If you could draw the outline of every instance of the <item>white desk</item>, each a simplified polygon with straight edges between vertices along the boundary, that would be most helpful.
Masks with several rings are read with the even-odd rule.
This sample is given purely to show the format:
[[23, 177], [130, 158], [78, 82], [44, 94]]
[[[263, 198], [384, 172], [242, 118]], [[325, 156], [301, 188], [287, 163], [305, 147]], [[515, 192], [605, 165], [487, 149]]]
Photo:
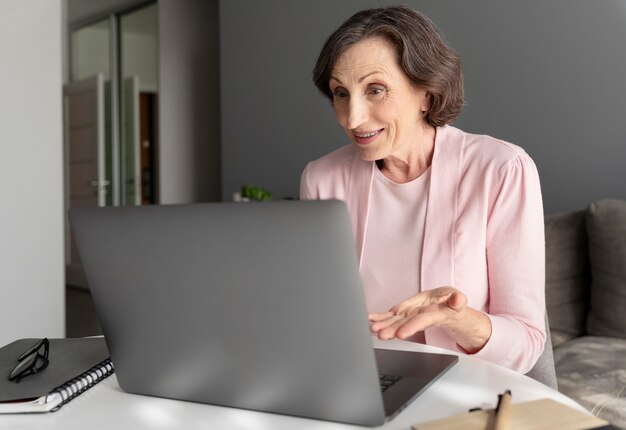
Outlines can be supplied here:
[[[64, 406], [57, 412], [45, 414], [15, 415], [0, 415], [0, 429], [57, 429], [61, 430], [88, 429], [116, 429], [223, 429], [228, 430], [247, 429], [302, 429], [320, 429], [324, 430], [353, 429], [358, 427], [348, 425], [272, 414], [128, 394], [119, 389], [116, 376], [112, 376]], [[471, 357], [460, 355], [459, 362], [394, 419], [381, 428], [388, 429], [408, 429], [413, 424], [466, 412], [473, 407], [493, 408], [498, 395], [508, 388], [512, 390], [514, 403], [543, 398], [550, 398], [585, 412], [584, 408], [569, 398], [534, 380], [505, 368]], [[438, 348], [401, 341], [382, 342], [374, 339], [375, 346], [389, 349], [410, 350], [451, 353]]]

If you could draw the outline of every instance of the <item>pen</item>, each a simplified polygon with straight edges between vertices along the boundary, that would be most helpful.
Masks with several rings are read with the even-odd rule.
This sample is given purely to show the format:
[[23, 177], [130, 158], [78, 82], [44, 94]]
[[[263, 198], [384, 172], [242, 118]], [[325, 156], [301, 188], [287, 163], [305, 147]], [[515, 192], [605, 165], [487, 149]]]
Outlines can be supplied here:
[[493, 430], [502, 430], [506, 429], [508, 422], [510, 412], [511, 400], [511, 390], [506, 390], [503, 394], [499, 395], [499, 399], [495, 411], [495, 417], [494, 421]]

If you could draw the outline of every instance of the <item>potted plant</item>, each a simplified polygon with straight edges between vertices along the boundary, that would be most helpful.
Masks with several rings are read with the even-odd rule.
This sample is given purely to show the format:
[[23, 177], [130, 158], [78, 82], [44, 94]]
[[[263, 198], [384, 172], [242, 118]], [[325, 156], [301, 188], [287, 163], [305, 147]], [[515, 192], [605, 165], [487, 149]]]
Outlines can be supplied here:
[[258, 201], [270, 201], [272, 197], [272, 193], [263, 188], [258, 186], [248, 185], [243, 185], [239, 192], [234, 193], [233, 197], [233, 201], [237, 202]]

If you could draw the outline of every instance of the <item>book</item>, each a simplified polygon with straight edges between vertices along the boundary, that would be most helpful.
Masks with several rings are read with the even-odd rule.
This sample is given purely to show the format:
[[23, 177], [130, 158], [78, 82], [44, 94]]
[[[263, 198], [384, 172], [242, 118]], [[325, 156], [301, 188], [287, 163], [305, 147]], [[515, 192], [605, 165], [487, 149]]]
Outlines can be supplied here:
[[[542, 399], [511, 405], [508, 423], [506, 428], [510, 430], [547, 430], [560, 429], [565, 430], [602, 429], [617, 429], [606, 421], [590, 414], [586, 414], [551, 399]], [[412, 430], [469, 430], [478, 429], [482, 430], [493, 428], [495, 414], [493, 409], [479, 410], [459, 415], [414, 425]]]
[[103, 337], [71, 338], [49, 339], [48, 367], [38, 372], [23, 378], [19, 383], [9, 380], [9, 376], [16, 365], [20, 356], [40, 339], [20, 339], [0, 348], [0, 413], [36, 413], [56, 411], [65, 404], [114, 373], [114, 369], [110, 359], [106, 343]]

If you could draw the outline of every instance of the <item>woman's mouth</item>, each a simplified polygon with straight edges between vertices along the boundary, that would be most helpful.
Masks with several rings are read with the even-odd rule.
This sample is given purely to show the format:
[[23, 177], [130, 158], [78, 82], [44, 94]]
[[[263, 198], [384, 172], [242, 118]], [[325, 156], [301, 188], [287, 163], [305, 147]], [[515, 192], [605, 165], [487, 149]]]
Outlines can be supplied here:
[[356, 132], [358, 131], [353, 131], [354, 140], [356, 144], [362, 145], [366, 145], [374, 141], [384, 130], [384, 127], [383, 129], [368, 131], [364, 131]]

